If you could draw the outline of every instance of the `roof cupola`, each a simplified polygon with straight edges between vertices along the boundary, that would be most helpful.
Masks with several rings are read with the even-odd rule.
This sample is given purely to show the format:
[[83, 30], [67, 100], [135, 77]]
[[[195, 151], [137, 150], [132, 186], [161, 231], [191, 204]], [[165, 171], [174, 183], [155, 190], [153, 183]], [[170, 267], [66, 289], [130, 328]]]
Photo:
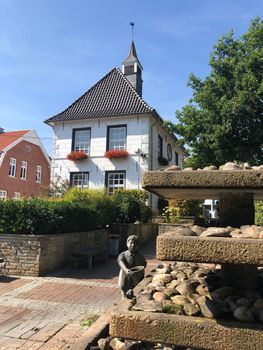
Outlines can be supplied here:
[[141, 65], [137, 56], [135, 45], [133, 39], [132, 41], [129, 54], [127, 58], [123, 61], [122, 66], [122, 71], [123, 73], [129, 81], [141, 98], [142, 94], [142, 82], [143, 84], [142, 75], [142, 65]]

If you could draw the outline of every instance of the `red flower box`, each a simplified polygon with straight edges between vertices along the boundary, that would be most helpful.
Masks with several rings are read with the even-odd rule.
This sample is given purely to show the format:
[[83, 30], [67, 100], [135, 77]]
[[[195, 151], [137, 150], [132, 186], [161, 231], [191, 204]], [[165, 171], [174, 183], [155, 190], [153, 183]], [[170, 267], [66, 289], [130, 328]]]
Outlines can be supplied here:
[[118, 158], [126, 158], [130, 155], [129, 154], [127, 151], [123, 150], [119, 150], [115, 149], [116, 150], [109, 150], [105, 152], [104, 156], [109, 159]]
[[73, 161], [85, 159], [89, 156], [83, 151], [72, 151], [67, 155], [67, 159]]

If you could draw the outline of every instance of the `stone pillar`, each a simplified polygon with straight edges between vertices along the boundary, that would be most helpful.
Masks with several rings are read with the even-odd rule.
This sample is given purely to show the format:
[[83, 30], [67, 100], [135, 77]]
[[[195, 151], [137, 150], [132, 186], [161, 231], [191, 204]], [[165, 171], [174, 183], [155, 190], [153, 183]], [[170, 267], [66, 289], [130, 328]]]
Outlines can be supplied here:
[[254, 225], [254, 218], [255, 214], [254, 209], [254, 197], [252, 193], [222, 193], [219, 198], [219, 206], [220, 226], [226, 226], [239, 227], [242, 225]]

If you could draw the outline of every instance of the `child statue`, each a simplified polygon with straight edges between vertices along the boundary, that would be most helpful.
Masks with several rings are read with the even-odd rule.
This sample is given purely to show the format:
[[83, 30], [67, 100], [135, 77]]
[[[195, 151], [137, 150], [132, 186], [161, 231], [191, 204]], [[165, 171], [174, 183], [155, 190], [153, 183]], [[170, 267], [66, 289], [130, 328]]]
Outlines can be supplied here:
[[[147, 263], [143, 255], [138, 252], [139, 247], [138, 240], [138, 236], [132, 235], [128, 237], [126, 244], [129, 249], [119, 254], [118, 259], [118, 263], [120, 267], [119, 280], [118, 286], [121, 288], [122, 296], [124, 298], [126, 297], [131, 299], [133, 296], [133, 290], [138, 283], [144, 278], [144, 271]], [[138, 267], [138, 271], [135, 272], [131, 270], [136, 267]]]

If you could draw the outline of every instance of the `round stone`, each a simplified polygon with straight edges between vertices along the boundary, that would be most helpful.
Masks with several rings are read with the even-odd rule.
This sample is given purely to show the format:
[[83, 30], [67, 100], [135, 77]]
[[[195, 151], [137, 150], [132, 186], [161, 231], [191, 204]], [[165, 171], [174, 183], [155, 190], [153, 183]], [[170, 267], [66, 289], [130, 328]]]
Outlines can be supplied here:
[[184, 311], [186, 315], [191, 316], [195, 316], [199, 314], [200, 313], [200, 309], [198, 305], [196, 304], [187, 304], [185, 305], [184, 306]]
[[234, 312], [234, 314], [233, 314], [236, 319], [241, 322], [251, 323], [255, 322], [255, 319], [252, 313], [248, 308], [249, 307], [243, 306], [239, 306]]
[[227, 162], [226, 164], [222, 166], [222, 170], [225, 171], [231, 171], [242, 170], [240, 166], [237, 163], [233, 162]]
[[153, 299], [158, 302], [161, 302], [167, 299], [167, 295], [165, 293], [161, 292], [155, 292], [153, 295]]
[[183, 282], [178, 285], [175, 289], [182, 295], [187, 295], [192, 294], [196, 291], [195, 290], [192, 284], [187, 281], [188, 282]]
[[230, 237], [230, 231], [225, 228], [216, 227], [212, 227], [208, 229], [200, 234], [200, 237]]
[[201, 226], [195, 225], [191, 227], [191, 230], [197, 234], [198, 236], [203, 232], [207, 230], [206, 228]]
[[169, 274], [157, 274], [153, 276], [152, 282], [160, 282], [164, 284], [170, 283], [172, 279], [172, 276]]
[[222, 312], [220, 303], [215, 300], [205, 300], [204, 302], [199, 304], [200, 306], [201, 312], [203, 315], [204, 316], [210, 318], [216, 318], [220, 316]]
[[172, 296], [171, 299], [173, 302], [174, 303], [177, 305], [179, 305], [183, 306], [188, 303], [190, 303], [187, 297], [180, 295], [175, 295], [177, 296]]
[[183, 170], [177, 165], [173, 165], [168, 167], [163, 171], [178, 171]]

